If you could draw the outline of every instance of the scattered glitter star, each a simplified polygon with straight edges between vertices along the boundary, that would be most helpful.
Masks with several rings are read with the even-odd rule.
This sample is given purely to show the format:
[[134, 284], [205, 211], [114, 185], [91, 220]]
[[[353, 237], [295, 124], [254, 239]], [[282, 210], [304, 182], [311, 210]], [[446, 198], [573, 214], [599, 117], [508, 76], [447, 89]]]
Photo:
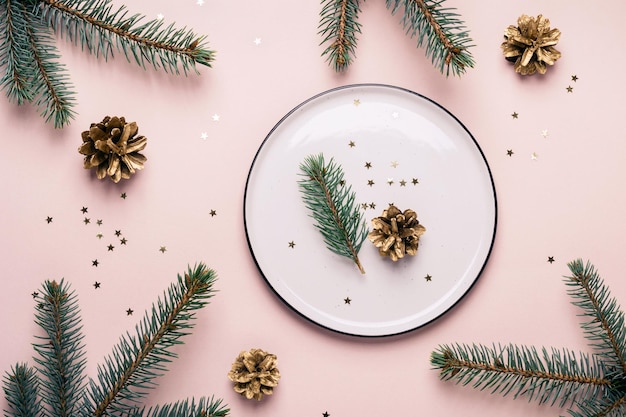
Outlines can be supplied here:
[[549, 134], [547, 129], [543, 129], [545, 130], [542, 130], [541, 135], [545, 138], [547, 138]]
[[387, 182], [390, 186], [394, 183], [393, 178], [389, 178], [388, 177]]
[[328, 417], [331, 415], [326, 411], [322, 414], [323, 416], [324, 417]]
[[364, 210], [367, 210], [368, 208], [368, 203], [362, 203], [361, 205]]
[[547, 262], [549, 262], [551, 265], [555, 260], [553, 256], [549, 256]]
[[114, 249], [114, 245], [110, 244], [107, 246], [107, 250], [109, 251], [113, 251]]
[[399, 117], [399, 113], [397, 112], [393, 112], [392, 114], [392, 118], [395, 119], [397, 119]]
[[531, 160], [537, 160], [538, 158], [538, 154], [535, 152], [534, 151], [531, 155]]
[[208, 139], [208, 135], [207, 132], [202, 132], [200, 136], [200, 137], [202, 140], [206, 140]]
[[373, 167], [372, 166], [371, 162], [366, 162], [365, 164], [365, 168], [369, 169]]
[[158, 19], [156, 20], [163, 20], [164, 16], [163, 14], [159, 13], [156, 18]]
[[507, 149], [507, 154], [508, 156], [512, 156], [514, 153], [510, 148], [508, 151]]
[[99, 233], [95, 236], [100, 239], [103, 237], [103, 234], [101, 233]]
[[349, 303], [350, 305], [352, 300], [349, 297], [347, 297], [344, 299], [344, 303], [349, 305]]
[[83, 221], [85, 225], [89, 224], [90, 222], [90, 218], [85, 217]]
[[[130, 308], [126, 310], [126, 314], [129, 316], [132, 315], [134, 311]], [[198, 0], [200, 1], [202, 0]]]
[[212, 118], [213, 121], [216, 122], [220, 121], [220, 115], [216, 113], [216, 114], [213, 115]]
[[95, 281], [93, 285], [94, 287], [94, 289], [96, 289], [100, 288], [101, 284], [100, 282], [96, 281]]
[[513, 112], [511, 115], [513, 119], [518, 119], [518, 114], [517, 112]]
[[406, 182], [403, 178], [399, 183], [401, 187], [402, 187], [406, 186]]
[[376, 208], [376, 204], [373, 202], [369, 204], [369, 208], [374, 209]]
[[36, 292], [34, 292], [31, 294], [33, 298], [34, 299], [38, 297], [39, 293], [35, 291]]
[[213, 217], [217, 215], [217, 214], [216, 210], [212, 210], [214, 209], [210, 210], [210, 213], [209, 213], [211, 217]]
[[576, 82], [578, 79], [577, 75], [572, 75], [571, 78], [572, 81]]
[[370, 186], [370, 187], [374, 185], [375, 184], [373, 180], [369, 179], [371, 180], [368, 180], [368, 186]]
[[259, 37], [255, 38], [253, 42], [254, 42], [254, 44], [258, 46], [260, 45], [262, 41], [261, 38], [257, 38]]
[[296, 245], [294, 241], [290, 241], [288, 244], [289, 248], [295, 248], [295, 244]]
[[425, 280], [428, 282], [432, 281], [432, 276], [428, 274], [425, 276]]
[[567, 88], [566, 86], [566, 89], [568, 93], [572, 93], [573, 92], [573, 88], [572, 86], [568, 86]]
[[92, 266], [98, 267], [97, 266], [99, 265], [99, 261], [96, 259], [92, 261]]
[[127, 198], [127, 194], [125, 192], [120, 195], [120, 196], [122, 199], [126, 199]]
[[413, 185], [417, 185], [419, 182], [417, 178], [413, 178], [411, 182], [412, 182]]
[[48, 216], [46, 219], [46, 222], [49, 224], [53, 221], [53, 217]]
[[360, 104], [360, 99], [354, 99], [353, 103], [355, 106], [359, 106], [361, 103]]
[[396, 161], [392, 161], [391, 163], [391, 167], [396, 168], [398, 168], [396, 167], [400, 164]]
[[104, 223], [103, 222], [101, 219], [98, 219], [96, 222], [97, 225], [100, 226]]
[[349, 147], [350, 147], [352, 148], [356, 146], [356, 145], [354, 141], [349, 141], [349, 145], [348, 143]]
[[86, 207], [82, 207], [81, 211], [84, 215], [85, 214], [88, 212], [88, 208]]
[[125, 245], [127, 244], [127, 240], [126, 238], [122, 238], [121, 240], [120, 238], [120, 244]]
[[341, 179], [339, 183], [340, 185], [341, 186], [345, 186], [346, 181], [342, 179], [342, 181]]
[[121, 234], [121, 230], [115, 230], [114, 234], [115, 234], [116, 237], [119, 237]]
[[161, 246], [159, 250], [160, 251], [163, 253], [165, 253], [167, 249], [166, 248], [165, 246]]
[[204, 4], [204, 0], [197, 0], [197, 5], [202, 6]]

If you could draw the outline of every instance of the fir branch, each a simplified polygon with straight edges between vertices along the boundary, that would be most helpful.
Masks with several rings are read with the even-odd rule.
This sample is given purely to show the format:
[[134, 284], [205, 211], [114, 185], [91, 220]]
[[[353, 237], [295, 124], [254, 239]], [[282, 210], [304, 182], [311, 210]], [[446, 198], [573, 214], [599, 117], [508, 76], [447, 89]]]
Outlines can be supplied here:
[[5, 17], [0, 20], [0, 63], [4, 67], [5, 71], [0, 81], [0, 87], [4, 90], [9, 100], [14, 101], [19, 105], [32, 100], [32, 95], [29, 89], [27, 73], [28, 69], [27, 60], [24, 46], [25, 42], [27, 25], [23, 11], [23, 7], [22, 2], [15, 0], [2, 0], [0, 3], [0, 15]]
[[343, 169], [331, 159], [327, 164], [322, 153], [308, 156], [300, 166], [301, 174], [304, 178], [298, 182], [304, 203], [311, 212], [311, 217], [317, 221], [316, 226], [323, 236], [328, 249], [337, 254], [352, 259], [364, 275], [365, 272], [358, 258], [359, 250], [368, 233], [368, 229], [361, 212], [355, 202], [355, 193], [351, 191], [351, 186], [345, 184]]
[[196, 63], [210, 67], [214, 57], [214, 51], [207, 48], [204, 36], [199, 36], [187, 28], [177, 29], [172, 23], [165, 28], [162, 20], [157, 19], [144, 22], [145, 16], [138, 14], [128, 16], [125, 6], [114, 9], [110, 0], [39, 0], [42, 19], [56, 31], [74, 43], [83, 47], [97, 56], [101, 55], [106, 59], [113, 54], [113, 45], [130, 61], [131, 57], [144, 69], [147, 62], [156, 69], [162, 68], [167, 72], [179, 73], [180, 67], [186, 75], [191, 68], [197, 73]]
[[589, 321], [581, 324], [584, 333], [603, 360], [607, 365], [619, 368], [622, 374], [626, 374], [626, 329], [624, 325], [624, 313], [617, 303], [616, 299], [612, 297], [608, 289], [591, 264], [585, 264], [579, 259], [567, 264], [573, 276], [566, 277], [566, 282], [569, 287], [568, 293], [574, 299], [573, 304], [581, 308]]
[[216, 400], [213, 398], [206, 398], [202, 397], [197, 403], [192, 399], [191, 401], [187, 400], [165, 405], [157, 406], [148, 410], [146, 417], [222, 417], [227, 416], [230, 410], [223, 405], [221, 400]]
[[448, 77], [451, 71], [453, 75], [458, 76], [464, 73], [467, 67], [473, 67], [474, 63], [472, 55], [468, 50], [472, 41], [464, 23], [452, 9], [443, 7], [444, 0], [386, 0], [387, 7], [394, 14], [401, 8], [403, 12], [402, 23], [406, 31], [412, 38], [417, 37], [417, 47], [426, 46], [426, 56], [431, 58], [432, 64]]
[[46, 281], [43, 286], [42, 294], [37, 297], [38, 305], [35, 316], [35, 322], [45, 331], [45, 336], [38, 337], [39, 343], [34, 343], [34, 349], [40, 355], [34, 359], [37, 364], [37, 370], [40, 375], [40, 392], [42, 401], [52, 417], [70, 417], [81, 409], [77, 407], [78, 400], [83, 394], [84, 381], [85, 356], [80, 321], [80, 314], [75, 295], [62, 280], [58, 283], [54, 281]]
[[323, 37], [321, 44], [325, 44], [330, 43], [323, 52], [321, 56], [327, 55], [327, 61], [331, 63], [336, 71], [342, 71], [348, 68], [352, 61], [355, 54], [355, 48], [357, 43], [356, 34], [361, 32], [361, 26], [357, 21], [360, 10], [359, 5], [359, 0], [323, 0], [318, 33]]
[[136, 336], [128, 334], [114, 347], [113, 354], [106, 359], [104, 365], [98, 366], [98, 375], [99, 387], [93, 380], [90, 384], [86, 408], [91, 410], [89, 414], [97, 417], [105, 415], [131, 413], [136, 409], [137, 401], [146, 395], [148, 389], [154, 387], [154, 379], [166, 371], [164, 364], [177, 356], [171, 349], [175, 344], [183, 343], [178, 339], [187, 334], [186, 330], [192, 328], [196, 310], [205, 306], [214, 293], [213, 284], [216, 278], [215, 272], [201, 263], [193, 269], [189, 268], [184, 277], [178, 276], [178, 281], [171, 286], [157, 302], [136, 327]]
[[41, 415], [42, 409], [41, 404], [38, 398], [38, 379], [34, 369], [24, 364], [16, 364], [5, 376], [3, 380], [3, 388], [5, 396], [9, 409], [5, 411], [5, 417], [37, 417]]
[[59, 55], [49, 28], [41, 23], [38, 17], [31, 14], [26, 5], [22, 4], [23, 12], [28, 24], [25, 30], [27, 39], [26, 43], [28, 46], [32, 64], [29, 73], [30, 92], [41, 114], [47, 122], [54, 119], [54, 126], [59, 129], [68, 124], [70, 120], [74, 118], [74, 113], [72, 109], [74, 102], [73, 92], [71, 92], [67, 73], [63, 65], [58, 62]]
[[583, 354], [577, 359], [573, 353], [566, 350], [560, 351], [554, 349], [550, 352], [544, 348], [540, 354], [535, 348], [511, 345], [492, 347], [481, 345], [455, 345], [442, 345], [431, 354], [431, 364], [440, 371], [440, 379], [445, 380], [453, 380], [463, 385], [472, 384], [473, 388], [482, 390], [490, 389], [492, 394], [499, 393], [505, 396], [512, 393], [513, 397], [524, 396], [531, 400], [536, 400], [540, 403], [549, 403], [553, 405], [559, 400], [559, 407], [579, 397], [594, 397], [610, 387], [610, 380], [599, 376], [599, 367], [594, 358]]

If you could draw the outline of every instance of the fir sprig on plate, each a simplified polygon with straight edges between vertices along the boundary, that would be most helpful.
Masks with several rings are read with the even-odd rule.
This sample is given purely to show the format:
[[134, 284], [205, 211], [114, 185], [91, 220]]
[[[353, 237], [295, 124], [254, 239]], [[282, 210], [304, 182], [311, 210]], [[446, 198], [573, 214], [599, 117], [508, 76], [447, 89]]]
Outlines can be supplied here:
[[514, 398], [520, 396], [543, 403], [562, 407], [569, 403], [573, 406], [568, 411], [572, 417], [623, 417], [626, 412], [626, 330], [623, 311], [591, 264], [577, 260], [567, 264], [573, 275], [565, 278], [573, 304], [581, 308], [583, 316], [587, 318], [581, 325], [584, 334], [595, 351], [592, 355], [582, 353], [578, 355], [566, 349], [543, 349], [539, 351], [535, 348], [510, 344], [503, 346], [466, 345], [462, 344], [442, 345], [431, 354], [431, 364], [439, 371], [441, 380], [452, 380], [464, 385], [505, 395], [512, 394]]
[[298, 183], [302, 196], [303, 201], [311, 213], [310, 215], [316, 222], [316, 226], [322, 234], [327, 248], [338, 255], [352, 259], [364, 275], [365, 272], [357, 256], [363, 242], [366, 238], [369, 230], [365, 222], [363, 215], [355, 201], [357, 196], [345, 182], [343, 168], [332, 159], [326, 162], [323, 153], [307, 156], [300, 166], [302, 178]]

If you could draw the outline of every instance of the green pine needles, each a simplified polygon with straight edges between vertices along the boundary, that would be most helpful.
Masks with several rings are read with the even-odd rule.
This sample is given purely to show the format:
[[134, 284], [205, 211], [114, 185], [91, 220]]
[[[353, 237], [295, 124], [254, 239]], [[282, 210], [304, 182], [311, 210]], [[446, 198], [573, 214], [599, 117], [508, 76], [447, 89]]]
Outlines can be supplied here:
[[568, 350], [546, 349], [539, 351], [531, 347], [511, 345], [500, 346], [464, 345], [459, 344], [439, 346], [431, 355], [431, 363], [440, 373], [440, 378], [504, 395], [512, 394], [514, 398], [521, 397], [561, 407], [570, 405], [569, 414], [574, 417], [621, 417], [626, 415], [626, 331], [623, 312], [591, 264], [577, 260], [567, 264], [573, 276], [566, 277], [568, 293], [587, 319], [581, 325], [584, 334], [594, 349], [594, 353], [590, 355], [582, 353], [578, 355]]
[[136, 327], [135, 334], [128, 333], [122, 336], [112, 352], [97, 369], [97, 379], [86, 381], [84, 376], [85, 358], [80, 312], [75, 294], [64, 281], [45, 281], [41, 294], [37, 294], [36, 322], [43, 330], [43, 334], [34, 345], [35, 353], [35, 368], [23, 363], [16, 364], [4, 377], [3, 387], [8, 406], [5, 417], [76, 417], [111, 416], [144, 417], [218, 417], [228, 415], [229, 410], [223, 406], [221, 400], [208, 397], [180, 401], [146, 409], [140, 402], [156, 384], [155, 379], [166, 372], [165, 365], [178, 355], [171, 348], [181, 342], [181, 338], [189, 333], [197, 310], [207, 305], [214, 292], [215, 272], [201, 263], [190, 269], [166, 290]]
[[[417, 46], [426, 48], [426, 56], [430, 58], [433, 64], [442, 74], [459, 76], [465, 72], [466, 68], [474, 66], [473, 58], [469, 50], [472, 42], [464, 23], [453, 8], [444, 7], [445, 0], [386, 0], [386, 6], [393, 14], [402, 11], [401, 22], [407, 34], [412, 38], [417, 38]], [[322, 44], [328, 45], [321, 55], [326, 55], [329, 63], [339, 72], [347, 69], [354, 59], [357, 40], [357, 34], [361, 33], [361, 26], [358, 22], [360, 0], [322, 0], [322, 9], [320, 13], [319, 33], [322, 37]]]
[[368, 228], [365, 222], [363, 215], [355, 201], [356, 195], [345, 181], [342, 168], [332, 159], [326, 163], [324, 156], [321, 152], [320, 154], [307, 156], [300, 166], [302, 178], [298, 183], [304, 204], [311, 212], [311, 217], [317, 221], [316, 227], [322, 234], [327, 248], [338, 255], [352, 259], [363, 275], [365, 272], [358, 258], [359, 250], [368, 233]]
[[20, 105], [27, 102], [33, 103], [47, 122], [52, 121], [57, 129], [67, 125], [74, 116], [75, 99], [66, 69], [59, 61], [60, 55], [55, 45], [54, 32], [92, 54], [108, 59], [115, 51], [123, 53], [128, 61], [133, 60], [143, 68], [147, 65], [173, 73], [197, 71], [196, 64], [210, 67], [215, 52], [207, 48], [204, 36], [198, 36], [192, 30], [175, 28], [173, 24], [167, 25], [160, 19], [148, 20], [141, 14], [129, 14], [124, 6], [114, 8], [110, 0], [0, 0], [0, 67], [5, 71], [0, 80], [0, 86], [10, 100]]

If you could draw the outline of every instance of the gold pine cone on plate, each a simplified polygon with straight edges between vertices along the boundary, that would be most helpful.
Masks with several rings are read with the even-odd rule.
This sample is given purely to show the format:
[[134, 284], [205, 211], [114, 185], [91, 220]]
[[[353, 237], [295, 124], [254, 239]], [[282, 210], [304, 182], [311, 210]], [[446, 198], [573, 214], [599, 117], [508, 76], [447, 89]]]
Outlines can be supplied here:
[[538, 14], [537, 18], [525, 15], [521, 15], [518, 19], [517, 26], [511, 25], [506, 28], [504, 34], [505, 41], [501, 45], [502, 51], [506, 59], [514, 63], [515, 72], [524, 75], [531, 75], [536, 73], [545, 74], [547, 70], [547, 65], [553, 65], [561, 57], [561, 53], [553, 47], [558, 43], [561, 34], [560, 30], [555, 28], [550, 29], [550, 20]]
[[390, 204], [388, 208], [383, 211], [382, 216], [372, 219], [372, 231], [368, 234], [368, 238], [379, 250], [379, 254], [384, 257], [388, 257], [395, 262], [407, 255], [413, 256], [418, 252], [419, 240], [427, 229], [419, 223], [416, 212], [410, 209], [404, 210], [403, 212], [394, 205]]
[[77, 151], [84, 156], [84, 169], [96, 168], [96, 178], [101, 179], [108, 177], [117, 184], [122, 179], [128, 179], [137, 171], [143, 169], [147, 158], [139, 152], [147, 146], [147, 137], [138, 135], [138, 127], [136, 122], [126, 123], [125, 117], [107, 116], [100, 122], [91, 124], [90, 129], [81, 133], [83, 142]]
[[277, 367], [277, 356], [260, 349], [250, 349], [252, 350], [240, 352], [228, 374], [228, 378], [234, 383], [234, 390], [248, 399], [255, 399], [259, 401], [266, 395], [271, 395], [280, 378], [280, 373]]

